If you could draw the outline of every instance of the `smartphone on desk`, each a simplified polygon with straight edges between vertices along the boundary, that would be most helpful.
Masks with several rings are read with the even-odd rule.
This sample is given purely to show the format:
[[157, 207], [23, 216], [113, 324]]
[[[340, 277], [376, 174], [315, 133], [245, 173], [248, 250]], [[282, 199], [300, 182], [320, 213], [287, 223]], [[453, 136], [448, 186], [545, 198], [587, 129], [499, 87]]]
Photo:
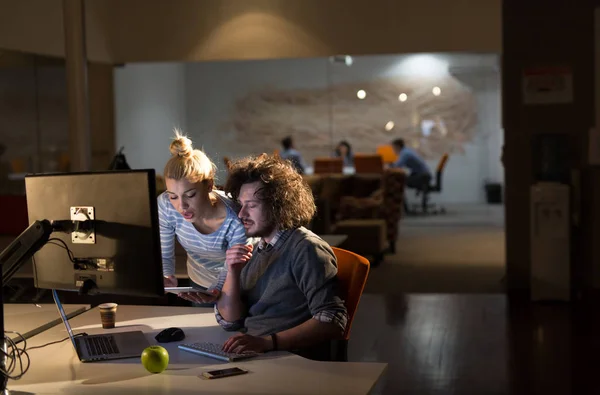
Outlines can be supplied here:
[[173, 293], [175, 294], [191, 292], [197, 292], [212, 296], [213, 294], [209, 291], [206, 289], [195, 287], [189, 286], [185, 286], [183, 287], [165, 287], [165, 292]]
[[209, 371], [202, 373], [201, 377], [207, 379], [214, 379], [232, 376], [248, 373], [248, 371], [237, 367], [230, 368], [217, 370]]

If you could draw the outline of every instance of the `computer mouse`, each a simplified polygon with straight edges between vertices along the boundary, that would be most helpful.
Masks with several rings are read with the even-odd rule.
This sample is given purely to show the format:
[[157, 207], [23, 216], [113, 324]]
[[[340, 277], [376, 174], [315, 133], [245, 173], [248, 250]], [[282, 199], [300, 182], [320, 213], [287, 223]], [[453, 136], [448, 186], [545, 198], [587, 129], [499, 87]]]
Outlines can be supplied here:
[[163, 330], [156, 335], [155, 338], [159, 343], [165, 343], [184, 340], [185, 335], [182, 329], [174, 327], [172, 327]]

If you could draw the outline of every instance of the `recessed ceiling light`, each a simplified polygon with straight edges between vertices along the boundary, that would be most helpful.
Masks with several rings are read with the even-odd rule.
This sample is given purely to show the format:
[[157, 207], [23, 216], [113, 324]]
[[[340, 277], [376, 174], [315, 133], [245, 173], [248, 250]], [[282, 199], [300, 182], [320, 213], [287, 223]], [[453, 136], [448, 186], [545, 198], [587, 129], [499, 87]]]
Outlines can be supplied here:
[[366, 93], [364, 89], [363, 91], [362, 89], [358, 91], [357, 92], [357, 97], [362, 100], [363, 99], [366, 97]]

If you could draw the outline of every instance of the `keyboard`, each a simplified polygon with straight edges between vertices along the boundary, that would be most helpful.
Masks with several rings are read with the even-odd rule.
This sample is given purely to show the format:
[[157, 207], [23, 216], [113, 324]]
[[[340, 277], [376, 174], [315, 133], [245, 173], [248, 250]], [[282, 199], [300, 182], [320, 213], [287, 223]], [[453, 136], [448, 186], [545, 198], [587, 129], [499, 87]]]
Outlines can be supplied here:
[[178, 348], [182, 350], [217, 359], [228, 362], [232, 362], [243, 359], [254, 357], [260, 355], [255, 352], [233, 353], [228, 353], [223, 351], [221, 344], [210, 343], [204, 342], [199, 342], [201, 343], [183, 344], [179, 345]]
[[97, 356], [114, 354], [118, 354], [119, 352], [116, 342], [113, 336], [107, 335], [109, 336], [84, 336], [80, 338], [83, 342], [86, 347], [88, 352], [90, 356]]

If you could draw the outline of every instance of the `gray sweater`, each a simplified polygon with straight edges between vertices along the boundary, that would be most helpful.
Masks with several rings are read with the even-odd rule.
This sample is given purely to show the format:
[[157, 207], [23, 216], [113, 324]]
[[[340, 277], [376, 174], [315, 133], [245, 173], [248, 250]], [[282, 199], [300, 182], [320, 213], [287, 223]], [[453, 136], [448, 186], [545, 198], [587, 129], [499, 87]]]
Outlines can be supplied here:
[[316, 235], [303, 227], [283, 232], [273, 246], [269, 245], [255, 250], [251, 259], [241, 272], [242, 299], [248, 309], [247, 315], [242, 320], [235, 322], [224, 321], [215, 306], [217, 321], [227, 330], [245, 329], [251, 335], [262, 336], [283, 331], [299, 325], [311, 318], [324, 322], [332, 322], [344, 329], [347, 322], [347, 312], [343, 302], [338, 295], [337, 265], [335, 256], [329, 245]]

